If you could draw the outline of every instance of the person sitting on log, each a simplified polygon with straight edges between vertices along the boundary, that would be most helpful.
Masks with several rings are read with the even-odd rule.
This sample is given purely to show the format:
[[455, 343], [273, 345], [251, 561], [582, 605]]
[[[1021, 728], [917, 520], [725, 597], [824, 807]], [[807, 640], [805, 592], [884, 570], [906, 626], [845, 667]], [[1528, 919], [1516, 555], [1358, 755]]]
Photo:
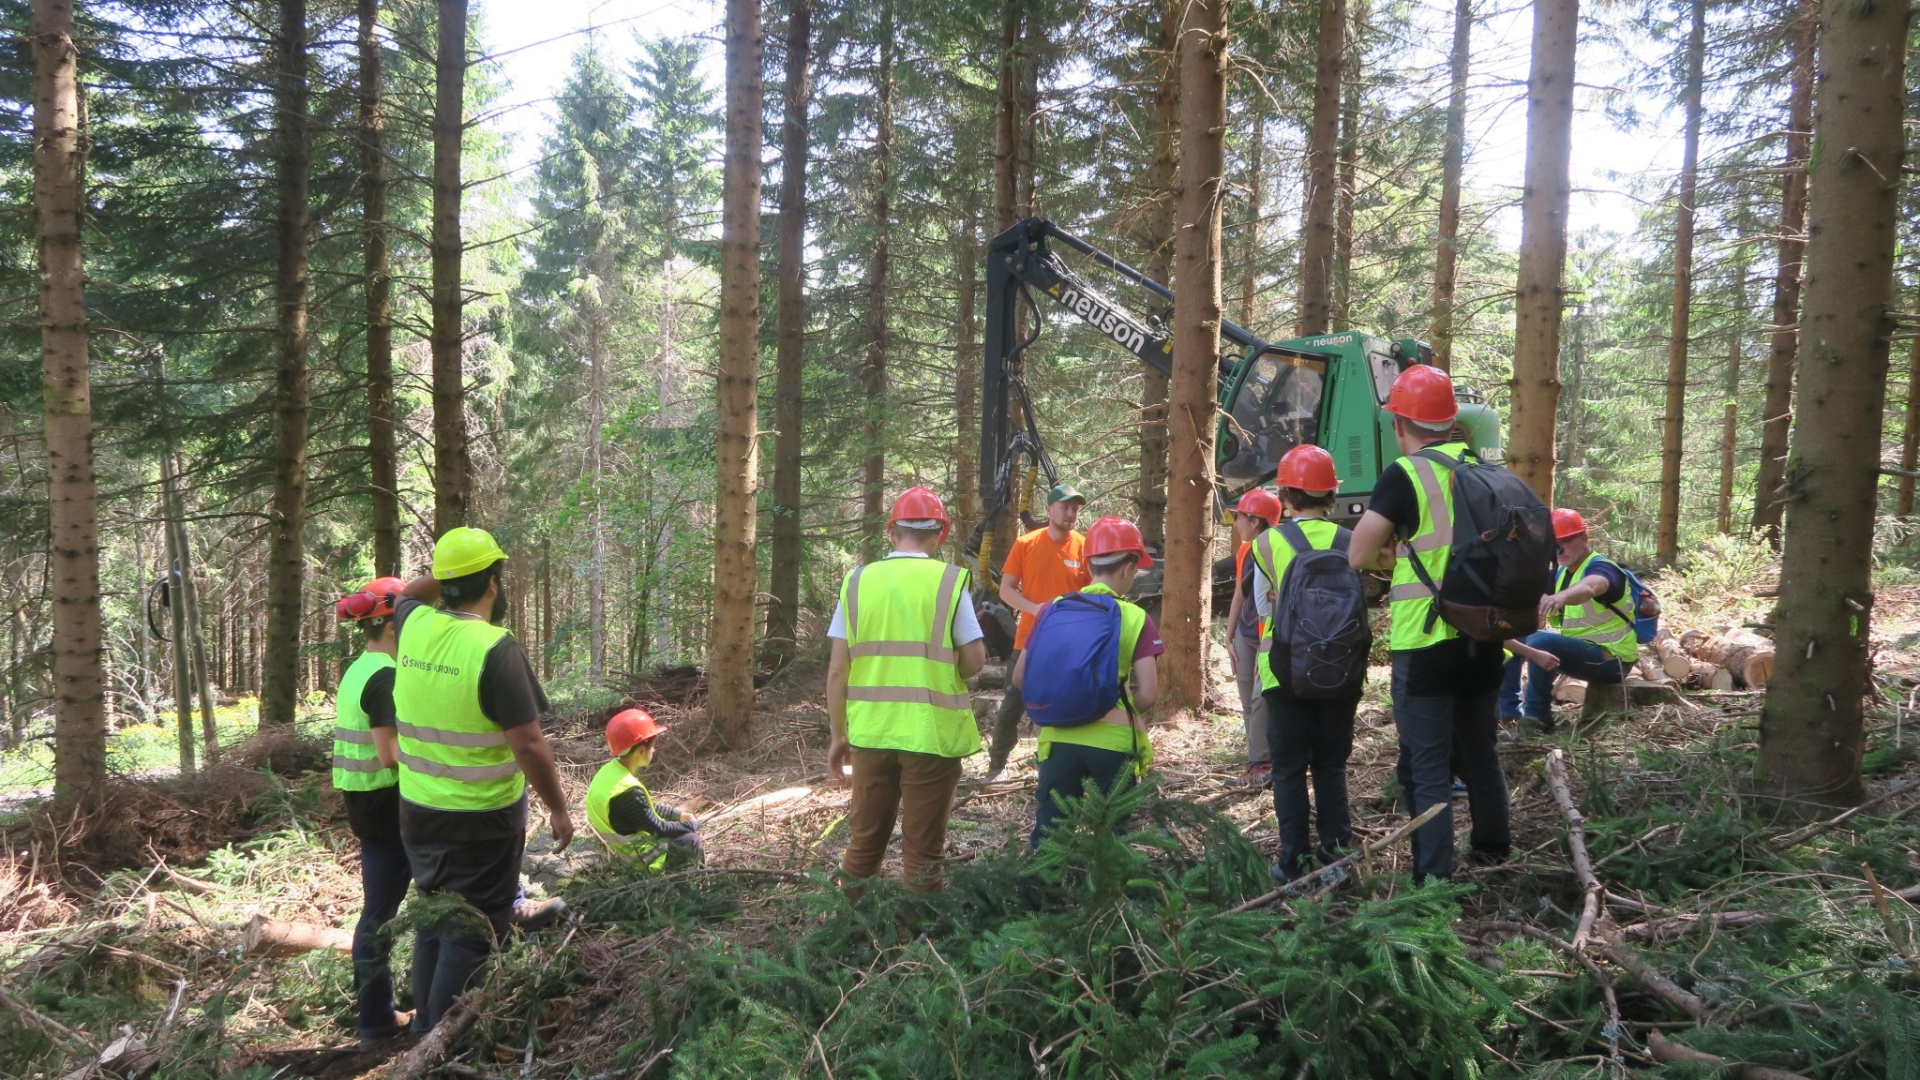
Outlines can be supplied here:
[[656, 872], [703, 860], [697, 820], [676, 808], [657, 804], [637, 774], [652, 762], [656, 737], [668, 730], [643, 709], [629, 708], [610, 718], [605, 734], [613, 759], [604, 764], [591, 782], [586, 798], [586, 814], [594, 830], [618, 854], [629, 857]]
[[[1555, 579], [1556, 590], [1540, 599], [1541, 622], [1550, 622], [1558, 630], [1540, 630], [1523, 639], [1524, 646], [1559, 658], [1558, 673], [1585, 680], [1590, 685], [1618, 685], [1637, 658], [1638, 649], [1633, 622], [1627, 613], [1631, 604], [1625, 571], [1592, 550], [1585, 520], [1573, 509], [1561, 508], [1552, 511], [1558, 568]], [[1502, 720], [1526, 720], [1545, 732], [1553, 731], [1552, 698], [1554, 671], [1517, 654], [1507, 661], [1500, 696]], [[1528, 671], [1523, 700], [1521, 682], [1522, 663]]]

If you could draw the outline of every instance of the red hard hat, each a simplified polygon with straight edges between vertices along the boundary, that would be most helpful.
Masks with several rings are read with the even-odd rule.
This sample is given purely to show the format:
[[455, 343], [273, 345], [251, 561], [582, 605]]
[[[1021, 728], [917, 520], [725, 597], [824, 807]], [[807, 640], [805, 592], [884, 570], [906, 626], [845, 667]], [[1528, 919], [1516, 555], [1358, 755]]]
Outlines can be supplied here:
[[1320, 446], [1301, 445], [1293, 448], [1278, 462], [1277, 481], [1281, 486], [1316, 493], [1333, 491], [1340, 485], [1332, 455]]
[[407, 583], [396, 577], [388, 576], [374, 579], [354, 593], [342, 598], [336, 605], [337, 621], [344, 622], [391, 616], [394, 612], [397, 598], [405, 589]]
[[1155, 562], [1146, 549], [1140, 530], [1133, 522], [1120, 517], [1109, 515], [1100, 518], [1088, 530], [1086, 536], [1085, 553], [1089, 560], [1103, 556], [1130, 552], [1139, 556], [1139, 569], [1151, 569]]
[[1567, 508], [1555, 508], [1551, 515], [1553, 530], [1556, 539], [1564, 539], [1585, 533], [1588, 527], [1582, 516], [1577, 511]]
[[610, 718], [605, 732], [610, 751], [616, 757], [622, 756], [639, 743], [649, 741], [667, 730], [646, 711], [639, 708], [628, 708]]
[[1436, 367], [1420, 363], [1401, 372], [1392, 385], [1386, 411], [1421, 424], [1438, 425], [1452, 422], [1459, 412], [1450, 375]]
[[939, 497], [925, 487], [915, 486], [902, 492], [895, 500], [889, 520], [890, 525], [906, 521], [937, 521], [941, 524], [940, 542], [944, 543], [951, 529], [951, 521]]
[[1255, 488], [1242, 495], [1235, 508], [1234, 512], [1264, 519], [1270, 526], [1279, 521], [1281, 514], [1280, 500], [1271, 492], [1263, 488]]

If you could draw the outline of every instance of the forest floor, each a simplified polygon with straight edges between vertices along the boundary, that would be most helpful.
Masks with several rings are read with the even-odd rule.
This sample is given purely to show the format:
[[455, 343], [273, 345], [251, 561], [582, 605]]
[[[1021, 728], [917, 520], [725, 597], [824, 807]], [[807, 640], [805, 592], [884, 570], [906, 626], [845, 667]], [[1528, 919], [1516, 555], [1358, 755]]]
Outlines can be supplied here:
[[[1518, 734], [1502, 748], [1513, 793], [1515, 857], [1500, 865], [1462, 868], [1459, 887], [1410, 888], [1404, 841], [1385, 846], [1338, 881], [1245, 914], [1220, 915], [1262, 894], [1277, 838], [1270, 795], [1232, 785], [1245, 763], [1237, 709], [1156, 728], [1156, 788], [1127, 804], [1085, 807], [1087, 818], [1133, 812], [1137, 828], [1124, 842], [1091, 828], [1032, 862], [1023, 857], [1033, 809], [1030, 759], [993, 784], [966, 784], [953, 812], [951, 890], [925, 902], [883, 884], [853, 903], [827, 881], [843, 843], [847, 791], [825, 781], [826, 721], [819, 670], [791, 670], [764, 691], [752, 750], [721, 751], [689, 706], [655, 705], [670, 729], [648, 778], [656, 797], [702, 816], [706, 867], [662, 879], [594, 867], [596, 842], [585, 832], [570, 857], [552, 857], [544, 829], [529, 849], [533, 891], [565, 895], [573, 909], [560, 927], [511, 943], [481, 993], [477, 1017], [435, 1066], [452, 1078], [774, 1075], [1094, 1075], [1347, 1076], [1712, 1074], [1705, 1055], [1816, 1079], [1920, 1075], [1920, 971], [1911, 888], [1920, 878], [1913, 699], [1920, 693], [1920, 585], [1886, 582], [1875, 607], [1876, 681], [1866, 770], [1874, 807], [1823, 829], [1752, 792], [1760, 694], [1703, 692], [1582, 733]], [[348, 1024], [349, 959], [327, 950], [280, 960], [241, 954], [239, 932], [255, 916], [350, 928], [359, 908], [355, 853], [313, 742], [282, 738], [243, 745], [230, 764], [196, 778], [116, 782], [106, 811], [83, 820], [30, 812], [8, 826], [0, 882], [0, 1076], [139, 1075], [343, 1078], [409, 1067], [393, 1047], [361, 1054]], [[1381, 677], [1362, 706], [1350, 777], [1357, 839], [1376, 843], [1405, 822], [1394, 802], [1395, 741]], [[1675, 627], [1733, 625], [1764, 617], [1764, 567], [1721, 562], [1690, 577], [1659, 582]], [[1585, 941], [1567, 820], [1552, 794], [1550, 757], [1563, 762], [1603, 894]], [[552, 732], [575, 805], [604, 756], [599, 714], [565, 717]], [[1219, 703], [1234, 699], [1224, 663], [1214, 673]]]

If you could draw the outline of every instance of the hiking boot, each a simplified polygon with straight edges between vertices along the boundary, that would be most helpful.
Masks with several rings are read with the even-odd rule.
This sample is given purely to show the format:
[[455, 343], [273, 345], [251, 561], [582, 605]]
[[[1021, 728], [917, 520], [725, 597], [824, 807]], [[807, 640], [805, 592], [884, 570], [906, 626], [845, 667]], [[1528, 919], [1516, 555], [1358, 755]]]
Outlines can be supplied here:
[[380, 1043], [409, 1033], [413, 1016], [412, 1012], [395, 1010], [391, 1023], [373, 1029], [358, 1029], [358, 1038], [359, 1048], [363, 1051], [372, 1051]]
[[1006, 768], [1005, 762], [990, 762], [986, 771], [979, 780], [979, 784], [990, 784], [1001, 778]]
[[1251, 788], [1262, 789], [1271, 787], [1272, 781], [1272, 765], [1268, 762], [1259, 762], [1252, 765], [1234, 781], [1235, 786], [1243, 788]]
[[552, 925], [568, 909], [565, 900], [556, 897], [538, 901], [522, 900], [514, 905], [509, 920], [510, 924], [526, 932], [531, 932]]

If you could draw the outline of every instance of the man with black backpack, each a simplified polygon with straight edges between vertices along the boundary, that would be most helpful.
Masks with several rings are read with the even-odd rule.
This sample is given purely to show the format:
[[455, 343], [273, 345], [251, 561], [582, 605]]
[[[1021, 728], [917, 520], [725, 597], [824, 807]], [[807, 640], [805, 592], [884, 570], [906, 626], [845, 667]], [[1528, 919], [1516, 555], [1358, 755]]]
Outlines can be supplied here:
[[1154, 706], [1158, 693], [1156, 657], [1165, 651], [1156, 623], [1143, 609], [1124, 599], [1138, 571], [1154, 565], [1136, 525], [1124, 518], [1102, 517], [1087, 533], [1085, 548], [1093, 583], [1044, 605], [1012, 674], [1012, 682], [1023, 689], [1026, 712], [1039, 727], [1037, 813], [1030, 843], [1036, 848], [1061, 814], [1056, 798], [1082, 798], [1089, 782], [1108, 792], [1143, 775], [1153, 756], [1142, 713]]
[[[1449, 375], [1429, 365], [1414, 365], [1395, 378], [1385, 410], [1394, 415], [1395, 438], [1403, 455], [1381, 473], [1367, 511], [1353, 531], [1348, 560], [1356, 570], [1372, 566], [1390, 540], [1399, 540], [1389, 596], [1393, 712], [1399, 739], [1398, 779], [1413, 817], [1435, 804], [1450, 807], [1455, 770], [1467, 788], [1473, 821], [1471, 844], [1476, 857], [1495, 862], [1510, 854], [1509, 793], [1498, 754], [1496, 700], [1503, 674], [1502, 642], [1536, 629], [1539, 597], [1546, 592], [1552, 537], [1546, 508], [1517, 477], [1496, 466], [1480, 464], [1453, 431], [1459, 409]], [[1414, 834], [1414, 880], [1452, 877], [1454, 828], [1449, 807]]]
[[[1640, 589], [1625, 569], [1593, 551], [1584, 518], [1574, 509], [1560, 508], [1552, 511], [1558, 568], [1554, 592], [1540, 599], [1540, 614], [1559, 629], [1539, 630], [1525, 638], [1526, 646], [1557, 658], [1558, 673], [1587, 681], [1589, 686], [1618, 686], [1639, 655], [1634, 615], [1657, 614], [1657, 601]], [[1520, 718], [1547, 732], [1553, 731], [1552, 700], [1554, 672], [1538, 663], [1526, 663], [1528, 684], [1522, 701], [1520, 674], [1524, 659], [1519, 654], [1507, 662], [1500, 700], [1502, 720]]]
[[[1288, 452], [1277, 465], [1282, 502], [1290, 516], [1253, 540], [1253, 596], [1265, 625], [1258, 642], [1258, 677], [1267, 709], [1275, 807], [1281, 839], [1280, 858], [1270, 867], [1273, 878], [1283, 883], [1301, 876], [1310, 841], [1309, 814], [1317, 807], [1320, 863], [1330, 864], [1351, 841], [1346, 772], [1372, 639], [1362, 578], [1347, 562], [1352, 533], [1328, 519], [1339, 483], [1332, 455], [1318, 446], [1302, 445]], [[1306, 786], [1309, 768], [1315, 793], [1310, 807]]]

